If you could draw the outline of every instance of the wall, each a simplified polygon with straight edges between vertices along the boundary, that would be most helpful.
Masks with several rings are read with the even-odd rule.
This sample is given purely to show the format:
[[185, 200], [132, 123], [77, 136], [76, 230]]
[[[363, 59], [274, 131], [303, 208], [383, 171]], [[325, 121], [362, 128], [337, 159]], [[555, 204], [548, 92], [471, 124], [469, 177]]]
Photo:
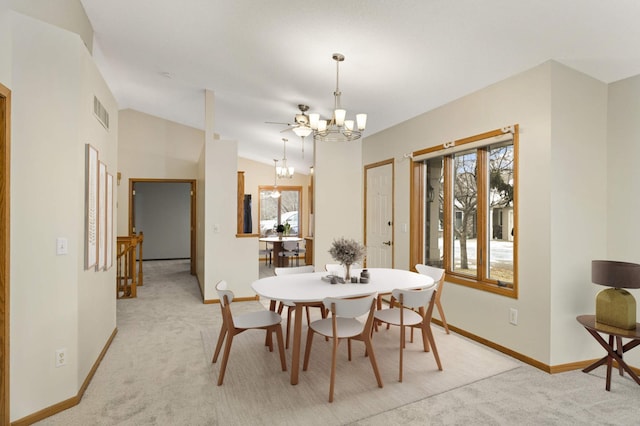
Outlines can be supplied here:
[[[76, 395], [116, 326], [116, 316], [114, 292], [115, 268], [100, 272], [84, 270], [85, 144], [90, 143], [99, 150], [99, 156], [111, 173], [117, 168], [117, 106], [106, 85], [97, 71], [85, 46], [77, 35], [17, 13], [11, 13], [12, 51], [12, 104], [11, 249], [11, 360], [10, 374], [11, 420], [18, 419]], [[98, 96], [112, 117], [111, 130], [107, 132], [93, 115], [93, 94]], [[55, 256], [56, 237], [68, 238], [68, 255]], [[67, 365], [59, 369], [54, 367], [55, 351], [66, 347]]]
[[144, 232], [144, 246], [143, 254], [144, 260], [173, 259], [189, 259], [191, 255], [190, 244], [191, 214], [191, 184], [176, 182], [138, 182], [135, 187], [136, 191], [134, 198], [135, 210], [135, 228], [137, 233]]
[[[605, 193], [596, 193], [595, 198], [607, 205], [607, 242], [605, 259], [640, 263], [640, 252], [637, 245], [640, 240], [640, 228], [638, 220], [638, 211], [640, 211], [640, 197], [636, 196], [640, 185], [640, 172], [637, 162], [640, 157], [640, 123], [638, 119], [640, 115], [640, 75], [610, 84], [608, 102], [608, 139], [606, 164], [607, 170]], [[640, 354], [635, 350], [624, 356], [631, 365], [640, 367]], [[640, 290], [631, 289], [630, 292], [635, 296], [638, 310], [636, 316], [640, 321]], [[596, 292], [605, 287], [594, 285]], [[601, 159], [601, 167], [605, 159]]]
[[51, 24], [79, 35], [89, 52], [92, 52], [93, 36], [93, 30], [86, 14], [80, 0], [10, 0], [10, 7], [15, 11], [34, 18]]
[[361, 140], [350, 142], [317, 142], [315, 146], [314, 169], [314, 205], [315, 227], [313, 252], [314, 256], [314, 266], [321, 269], [327, 263], [335, 263], [328, 252], [334, 239], [342, 237], [349, 238], [364, 242], [363, 207], [363, 171], [362, 148], [364, 144]]
[[256, 294], [249, 285], [258, 278], [259, 265], [258, 256], [258, 237], [237, 238], [237, 141], [207, 140], [205, 151], [205, 216], [203, 228], [205, 243], [205, 269], [204, 296], [207, 301], [219, 299], [214, 287], [221, 280], [226, 280], [236, 297], [252, 297]]
[[607, 100], [607, 84], [555, 63], [551, 70], [551, 108], [552, 116], [551, 139], [551, 204], [549, 212], [551, 222], [550, 249], [551, 291], [549, 303], [551, 319], [550, 328], [551, 343], [549, 364], [558, 365], [601, 356], [601, 350], [576, 321], [576, 315], [594, 313], [594, 287], [591, 283], [591, 260], [606, 257], [606, 222], [607, 206], [597, 194], [605, 194], [607, 189], [606, 168], [607, 144], [606, 140]]
[[118, 235], [128, 235], [129, 197], [129, 179], [133, 178], [140, 179], [196, 179], [198, 175], [198, 163], [204, 142], [204, 131], [169, 121], [130, 109], [120, 110], [119, 117], [118, 150], [118, 170], [121, 174], [121, 183], [118, 189]]
[[[518, 180], [519, 299], [508, 298], [458, 285], [446, 283], [442, 299], [449, 323], [546, 364], [581, 360], [586, 358], [579, 348], [570, 348], [551, 338], [552, 323], [554, 336], [575, 335], [581, 333], [574, 317], [588, 307], [585, 301], [568, 300], [568, 293], [558, 289], [565, 285], [564, 279], [570, 274], [582, 279], [589, 267], [590, 255], [604, 244], [603, 234], [599, 233], [577, 241], [589, 244], [579, 250], [563, 251], [570, 240], [562, 240], [560, 229], [569, 218], [563, 217], [553, 218], [557, 209], [568, 209], [571, 200], [581, 206], [595, 205], [584, 192], [573, 194], [574, 182], [563, 182], [561, 174], [574, 167], [577, 153], [571, 150], [583, 145], [589, 151], [583, 163], [577, 169], [581, 171], [599, 166], [594, 160], [602, 155], [604, 121], [601, 116], [604, 112], [602, 104], [605, 86], [584, 77], [554, 62], [548, 62], [532, 69], [369, 137], [363, 141], [364, 164], [396, 158], [395, 207], [396, 223], [409, 223], [409, 162], [403, 160], [403, 154], [516, 123], [521, 125]], [[395, 267], [409, 268], [409, 234], [395, 227]], [[600, 207], [583, 220], [596, 224], [604, 218]], [[519, 326], [509, 325], [509, 307], [519, 310]], [[603, 178], [596, 173], [587, 182], [595, 182]], [[589, 123], [576, 130], [576, 121]], [[561, 91], [562, 83], [576, 82]], [[583, 105], [585, 98], [597, 105]], [[558, 142], [553, 137], [572, 139]], [[579, 96], [582, 90], [588, 90], [588, 95]], [[571, 231], [571, 238], [575, 238], [578, 231]], [[586, 335], [579, 338], [585, 342], [590, 338]], [[567, 117], [571, 119], [571, 124], [563, 124]], [[568, 269], [560, 271], [566, 261]]]
[[9, 4], [9, 0], [0, 0], [0, 83], [7, 87], [11, 88], [11, 67], [12, 45], [12, 39], [10, 19]]

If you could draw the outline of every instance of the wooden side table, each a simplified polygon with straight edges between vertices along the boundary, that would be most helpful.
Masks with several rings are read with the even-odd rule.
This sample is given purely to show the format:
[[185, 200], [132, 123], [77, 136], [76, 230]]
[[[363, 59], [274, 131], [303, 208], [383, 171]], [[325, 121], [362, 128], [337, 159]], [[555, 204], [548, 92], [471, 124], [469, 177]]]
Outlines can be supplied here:
[[[595, 315], [581, 315], [576, 318], [578, 322], [582, 325], [607, 352], [606, 356], [582, 370], [583, 372], [587, 373], [606, 363], [607, 365], [606, 386], [606, 390], [610, 392], [612, 363], [614, 359], [617, 361], [620, 375], [623, 376], [625, 370], [640, 386], [640, 379], [636, 373], [627, 365], [623, 359], [623, 354], [637, 346], [640, 345], [640, 323], [636, 323], [636, 329], [632, 330], [626, 330], [601, 324], [597, 324], [595, 320]], [[609, 335], [608, 342], [604, 340], [600, 333]], [[632, 339], [623, 345], [622, 340], [624, 338]]]

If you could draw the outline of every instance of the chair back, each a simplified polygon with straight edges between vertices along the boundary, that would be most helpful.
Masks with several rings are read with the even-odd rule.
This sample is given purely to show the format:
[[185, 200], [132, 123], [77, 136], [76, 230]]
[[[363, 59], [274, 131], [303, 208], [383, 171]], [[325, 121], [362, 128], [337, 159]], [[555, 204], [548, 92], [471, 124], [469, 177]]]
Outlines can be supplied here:
[[431, 287], [419, 289], [394, 289], [392, 292], [393, 297], [401, 303], [405, 308], [415, 309], [427, 306], [432, 300], [436, 285]]
[[351, 318], [355, 318], [365, 314], [370, 311], [372, 311], [372, 306], [375, 299], [375, 293], [356, 298], [343, 299], [339, 298], [325, 298], [323, 301], [324, 306], [332, 312], [335, 316]]
[[418, 273], [431, 277], [437, 283], [443, 278], [444, 274], [444, 269], [439, 268], [423, 264], [416, 264], [415, 267]]
[[216, 290], [218, 294], [221, 306], [224, 307], [232, 302], [234, 297], [234, 293], [226, 288], [228, 287], [226, 280], [220, 280], [216, 286]]
[[294, 241], [283, 241], [282, 244], [283, 249], [287, 251], [296, 251], [298, 248], [298, 243]]
[[274, 272], [276, 276], [288, 275], [289, 274], [310, 273], [314, 272], [314, 266], [310, 265], [305, 266], [293, 267], [278, 267], [274, 268]]

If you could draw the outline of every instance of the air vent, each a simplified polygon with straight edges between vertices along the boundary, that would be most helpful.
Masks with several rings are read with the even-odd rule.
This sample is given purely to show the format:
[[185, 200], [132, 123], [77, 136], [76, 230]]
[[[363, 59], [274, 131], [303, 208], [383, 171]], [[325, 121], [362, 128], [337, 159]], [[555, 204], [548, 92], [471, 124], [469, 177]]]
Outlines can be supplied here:
[[107, 111], [99, 100], [95, 95], [94, 98], [94, 113], [99, 122], [107, 129], [109, 129], [109, 115]]

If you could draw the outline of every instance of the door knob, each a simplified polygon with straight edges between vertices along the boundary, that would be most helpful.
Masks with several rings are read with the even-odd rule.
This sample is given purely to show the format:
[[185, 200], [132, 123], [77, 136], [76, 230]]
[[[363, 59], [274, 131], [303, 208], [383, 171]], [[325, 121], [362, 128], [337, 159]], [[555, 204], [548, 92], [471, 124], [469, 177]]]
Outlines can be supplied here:
[[387, 241], [385, 242], [382, 243], [389, 246], [391, 246], [391, 241]]

